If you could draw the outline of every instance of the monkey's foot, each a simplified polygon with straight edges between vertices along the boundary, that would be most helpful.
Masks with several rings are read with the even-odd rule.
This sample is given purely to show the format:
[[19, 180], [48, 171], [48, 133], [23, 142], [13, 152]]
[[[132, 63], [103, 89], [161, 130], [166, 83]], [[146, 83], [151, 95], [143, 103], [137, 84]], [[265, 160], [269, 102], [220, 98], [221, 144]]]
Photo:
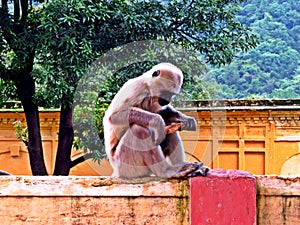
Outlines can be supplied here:
[[202, 162], [186, 162], [176, 174], [171, 177], [172, 178], [178, 178], [191, 177], [192, 174], [197, 171], [201, 168], [204, 167]]
[[189, 174], [188, 173], [188, 177], [203, 176], [203, 177], [206, 176], [210, 169], [209, 167], [205, 166], [201, 165], [203, 166], [201, 166], [197, 169]]

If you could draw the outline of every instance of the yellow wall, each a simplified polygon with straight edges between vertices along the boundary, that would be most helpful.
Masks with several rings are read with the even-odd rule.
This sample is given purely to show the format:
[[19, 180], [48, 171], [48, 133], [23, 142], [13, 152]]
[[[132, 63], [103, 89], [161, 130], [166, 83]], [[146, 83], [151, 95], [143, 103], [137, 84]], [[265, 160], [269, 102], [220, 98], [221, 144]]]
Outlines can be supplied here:
[[[24, 144], [16, 138], [15, 132], [12, 124], [17, 121], [21, 121], [26, 128], [25, 117], [23, 112], [11, 112], [7, 111], [5, 112], [0, 112], [0, 170], [3, 170], [15, 175], [31, 175], [28, 152]], [[55, 162], [56, 152], [58, 141], [59, 112], [48, 112], [40, 112], [40, 121], [44, 152], [45, 163], [49, 174], [53, 174]], [[112, 171], [107, 161], [103, 161], [100, 166], [90, 159], [83, 163], [82, 163], [71, 169], [70, 175], [110, 175]], [[84, 154], [79, 151], [73, 149], [72, 155], [72, 159], [79, 157]]]
[[[192, 134], [186, 131], [182, 133], [182, 139], [187, 150], [212, 168], [235, 169], [246, 170], [254, 174], [281, 174], [281, 169], [284, 163], [294, 156], [300, 153], [300, 111], [296, 110], [269, 110], [271, 109], [253, 111], [248, 109], [248, 110], [231, 111], [215, 113], [207, 111], [189, 113], [197, 118], [199, 131]], [[292, 174], [293, 170], [287, 173]]]
[[[198, 128], [196, 132], [186, 131], [182, 131], [181, 134], [186, 151], [201, 160], [212, 168], [235, 169], [247, 170], [252, 173], [257, 174], [280, 174], [283, 164], [299, 158], [295, 158], [300, 151], [300, 111], [289, 109], [286, 110], [277, 108], [273, 110], [269, 108], [257, 110], [252, 110], [249, 108], [246, 110], [232, 110], [225, 112], [219, 112], [191, 110], [184, 110], [188, 114], [197, 118]], [[0, 112], [0, 170], [4, 170], [17, 175], [31, 175], [27, 150], [22, 142], [16, 139], [13, 127], [13, 123], [19, 120], [25, 122], [24, 114], [21, 112]], [[57, 144], [57, 136], [59, 121], [59, 112], [41, 112], [40, 115], [42, 136], [47, 169], [49, 174], [53, 173]], [[106, 159], [99, 165], [91, 160], [86, 161], [71, 169], [71, 175], [110, 175], [112, 171]], [[73, 150], [72, 159], [82, 156], [82, 152]], [[187, 154], [188, 161], [195, 161], [195, 158]], [[285, 171], [285, 173], [293, 173], [293, 171]]]

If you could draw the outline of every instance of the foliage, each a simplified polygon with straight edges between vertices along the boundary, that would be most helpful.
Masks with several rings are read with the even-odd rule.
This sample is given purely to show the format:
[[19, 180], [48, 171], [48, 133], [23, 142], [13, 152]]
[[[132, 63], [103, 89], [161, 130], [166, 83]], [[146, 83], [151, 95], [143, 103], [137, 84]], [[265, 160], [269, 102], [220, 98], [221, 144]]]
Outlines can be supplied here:
[[[186, 0], [168, 1], [116, 1], [100, 1], [78, 0], [58, 1], [54, 0], [38, 8], [32, 7], [29, 16], [31, 28], [21, 33], [24, 37], [11, 44], [12, 46], [29, 45], [36, 50], [35, 64], [33, 74], [36, 83], [35, 100], [38, 105], [47, 107], [52, 106], [59, 107], [61, 103], [72, 102], [72, 94], [76, 87], [77, 82], [89, 64], [100, 55], [112, 48], [134, 41], [147, 40], [164, 40], [185, 46], [190, 49], [199, 52], [203, 59], [211, 64], [222, 64], [231, 62], [236, 51], [243, 50], [248, 50], [256, 45], [256, 38], [248, 28], [235, 20], [235, 16], [238, 11], [237, 3], [242, 1], [190, 1]], [[7, 47], [4, 41], [1, 45], [2, 53], [16, 55], [15, 50]], [[4, 67], [17, 65], [15, 59], [5, 60]]]
[[238, 17], [239, 21], [248, 26], [260, 36], [260, 43], [256, 48], [244, 53], [240, 53], [237, 58], [229, 65], [217, 68], [215, 67], [211, 70], [210, 75], [215, 77], [219, 84], [221, 84], [223, 92], [223, 98], [227, 99], [246, 98], [299, 98], [300, 90], [299, 88], [300, 84], [299, 76], [300, 66], [299, 30], [300, 26], [300, 5], [299, 1], [287, 0], [275, 1], [265, 0], [267, 1], [250, 0], [242, 4], [241, 11]]
[[24, 126], [22, 122], [18, 120], [13, 123], [15, 131], [15, 132], [17, 139], [18, 139], [24, 143], [27, 148], [28, 145], [28, 130], [26, 126], [24, 129]]
[[16, 92], [15, 87], [12, 81], [6, 80], [4, 80], [0, 78], [0, 108], [2, 107], [5, 102], [12, 100], [16, 98]]
[[91, 40], [94, 31], [93, 24], [95, 20], [97, 8], [93, 7], [92, 3], [88, 1], [79, 1], [52, 1], [43, 8], [40, 13], [41, 21], [39, 28], [41, 33], [40, 40], [41, 49], [38, 53], [37, 58], [37, 63], [34, 72], [34, 77], [38, 85], [36, 95], [36, 100], [39, 105], [54, 106], [58, 106], [72, 104], [72, 96], [78, 81], [87, 67], [94, 59], [95, 55], [92, 50], [92, 44]]

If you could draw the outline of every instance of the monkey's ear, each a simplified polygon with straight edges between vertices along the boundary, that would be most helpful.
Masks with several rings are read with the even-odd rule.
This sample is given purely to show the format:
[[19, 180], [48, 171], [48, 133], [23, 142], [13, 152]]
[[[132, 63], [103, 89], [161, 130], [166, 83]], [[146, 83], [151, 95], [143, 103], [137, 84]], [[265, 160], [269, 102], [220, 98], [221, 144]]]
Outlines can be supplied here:
[[155, 71], [152, 75], [152, 77], [156, 77], [160, 75], [160, 70]]

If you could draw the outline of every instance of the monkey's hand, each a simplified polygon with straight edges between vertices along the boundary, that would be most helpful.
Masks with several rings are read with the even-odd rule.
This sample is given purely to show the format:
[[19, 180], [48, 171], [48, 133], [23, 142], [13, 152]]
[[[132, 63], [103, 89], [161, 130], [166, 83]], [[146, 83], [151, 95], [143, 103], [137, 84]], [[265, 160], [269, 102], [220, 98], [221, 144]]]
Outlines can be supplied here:
[[184, 125], [181, 127], [181, 131], [182, 130], [196, 131], [196, 121], [193, 117], [185, 116], [182, 119], [182, 121], [179, 121]]
[[169, 125], [173, 128], [175, 127], [174, 124], [181, 124], [178, 130], [186, 130], [195, 131], [196, 129], [196, 121], [193, 117], [187, 116], [184, 114], [176, 110], [172, 107], [168, 105], [163, 107], [157, 112], [163, 119], [167, 125]]
[[152, 133], [152, 138], [155, 145], [159, 145], [165, 138], [166, 133], [165, 132], [165, 123], [161, 116], [157, 114], [146, 111], [142, 109], [136, 107], [132, 107], [129, 112], [129, 124], [137, 124], [141, 126], [150, 128], [150, 129]]
[[182, 129], [182, 125], [184, 124], [178, 123], [173, 123], [171, 124], [166, 126], [165, 129], [166, 134], [168, 134], [176, 132], [181, 130]]

